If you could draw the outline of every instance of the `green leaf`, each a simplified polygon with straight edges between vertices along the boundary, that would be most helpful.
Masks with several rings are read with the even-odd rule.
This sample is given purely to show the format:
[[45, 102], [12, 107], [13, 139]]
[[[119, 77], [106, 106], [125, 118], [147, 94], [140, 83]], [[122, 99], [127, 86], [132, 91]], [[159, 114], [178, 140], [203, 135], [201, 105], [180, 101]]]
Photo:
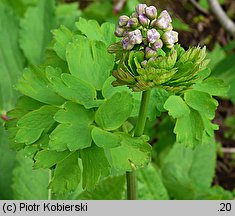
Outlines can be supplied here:
[[92, 131], [92, 138], [95, 143], [98, 147], [105, 148], [113, 148], [121, 145], [121, 138], [119, 134], [117, 133], [112, 133], [101, 129], [97, 127], [94, 127]]
[[91, 146], [92, 139], [91, 136], [91, 129], [90, 125], [94, 119], [94, 114], [93, 110], [87, 110], [81, 105], [76, 104], [71, 102], [67, 102], [64, 106], [64, 109], [60, 109], [56, 114], [54, 118], [56, 121], [60, 123], [52, 132], [50, 136], [49, 146], [50, 150], [63, 151], [68, 149], [72, 151], [85, 148]]
[[71, 74], [92, 85], [98, 90], [101, 90], [103, 85], [105, 81], [110, 75], [110, 71], [112, 70], [114, 63], [114, 58], [112, 55], [108, 54], [106, 45], [100, 41], [92, 41], [88, 39], [83, 36], [78, 36], [73, 42], [68, 45], [67, 50], [66, 57]]
[[141, 200], [165, 200], [169, 199], [166, 188], [165, 187], [163, 184], [159, 171], [155, 168], [153, 164], [150, 164], [144, 168], [138, 170], [137, 174], [138, 184], [138, 199]]
[[201, 143], [210, 143], [211, 139], [214, 135], [214, 130], [218, 129], [218, 126], [210, 122], [214, 116], [216, 107], [218, 105], [217, 101], [213, 99], [210, 95], [206, 93], [193, 90], [185, 92], [185, 101], [178, 96], [173, 96], [169, 97], [164, 106], [172, 117], [177, 119], [175, 124], [174, 133], [176, 134], [176, 138], [177, 142], [182, 143], [188, 146], [194, 146]]
[[83, 188], [87, 190], [88, 191], [93, 191], [98, 183], [101, 176], [108, 176], [110, 172], [110, 166], [108, 161], [105, 155], [103, 148], [100, 148], [94, 145], [89, 148], [83, 149], [80, 153], [82, 161], [83, 167]]
[[221, 46], [217, 43], [216, 43], [214, 48], [211, 52], [210, 51], [207, 55], [210, 60], [208, 67], [212, 69], [214, 69], [219, 62], [223, 60], [226, 56], [226, 53]]
[[0, 84], [0, 113], [10, 110], [13, 106], [16, 100], [19, 95], [13, 87], [16, 83], [23, 69], [24, 65], [25, 59], [22, 53], [18, 44], [19, 34], [19, 22], [17, 18], [11, 9], [0, 3], [0, 27], [1, 31], [0, 38], [0, 77], [1, 75]]
[[76, 189], [81, 179], [81, 170], [79, 166], [78, 160], [78, 156], [77, 152], [75, 152], [68, 157], [61, 161], [57, 163], [52, 180], [49, 186], [51, 186], [50, 187], [54, 193], [59, 193], [59, 194], [68, 192], [73, 191]]
[[166, 101], [164, 105], [164, 109], [168, 110], [169, 114], [170, 115], [174, 118], [179, 118], [190, 113], [190, 110], [181, 97], [179, 96], [171, 95]]
[[228, 93], [229, 99], [230, 97], [234, 104], [235, 102], [235, 72], [234, 74], [235, 69], [235, 65], [234, 61], [235, 55], [234, 53], [229, 55], [228, 56], [218, 63], [212, 72], [212, 75], [224, 80], [230, 87], [230, 88]]
[[154, 106], [157, 110], [161, 112], [165, 112], [167, 110], [164, 107], [164, 105], [166, 101], [170, 96], [170, 93], [163, 89], [154, 88], [153, 90], [152, 88], [152, 96], [151, 94], [152, 98], [151, 101], [154, 105]]
[[211, 120], [214, 118], [215, 114], [216, 107], [218, 106], [218, 102], [214, 99], [207, 93], [194, 90], [193, 90], [186, 92], [184, 95], [185, 102], [191, 107], [196, 110], [200, 113], [204, 115], [209, 119]]
[[55, 40], [54, 49], [59, 57], [64, 60], [66, 61], [66, 48], [69, 42], [72, 40], [73, 34], [69, 29], [62, 25], [59, 29], [56, 29], [52, 31]]
[[20, 143], [24, 143], [27, 145], [29, 145], [33, 143], [39, 139], [43, 131], [48, 131], [55, 122], [53, 118], [55, 114], [58, 110], [58, 108], [51, 106], [44, 106], [39, 109], [31, 112], [30, 112], [22, 117], [17, 123], [17, 126], [19, 129], [17, 133], [15, 138], [16, 142]]
[[51, 82], [52, 86], [52, 87], [57, 94], [68, 100], [84, 105], [87, 109], [98, 106], [103, 102], [100, 100], [95, 100], [97, 94], [95, 88], [83, 81], [78, 78], [66, 73], [61, 73], [61, 71], [57, 69], [48, 67], [46, 71], [47, 77], [50, 82]]
[[102, 94], [105, 99], [110, 99], [115, 93], [125, 91], [131, 93], [132, 93], [131, 89], [130, 89], [126, 86], [120, 86], [114, 87], [112, 86], [112, 82], [116, 80], [116, 78], [112, 76], [111, 76], [107, 78], [103, 86], [102, 90]]
[[57, 25], [57, 26], [62, 25], [63, 25], [70, 29], [75, 30], [75, 22], [78, 20], [82, 13], [82, 11], [78, 9], [78, 2], [75, 2], [67, 4], [66, 3], [57, 5], [55, 13], [56, 13]]
[[90, 40], [95, 40], [104, 42], [107, 45], [109, 45], [115, 42], [116, 40], [116, 38], [114, 34], [113, 33], [115, 30], [115, 25], [107, 22], [102, 24], [100, 27], [99, 23], [95, 20], [87, 20], [81, 17], [77, 23], [76, 24], [77, 29], [82, 32], [82, 34], [86, 35]]
[[55, 151], [44, 150], [40, 151], [35, 155], [34, 160], [35, 160], [34, 167], [36, 169], [42, 168], [47, 169], [45, 168], [50, 168], [63, 160], [69, 156], [70, 156], [71, 152], [67, 151], [59, 152]]
[[93, 192], [90, 192], [86, 191], [78, 195], [77, 199], [82, 200], [120, 200], [124, 198], [125, 178], [125, 176], [117, 176], [115, 177], [110, 177], [105, 179], [98, 184], [96, 188]]
[[11, 186], [12, 182], [12, 172], [15, 166], [15, 152], [10, 149], [9, 147], [9, 143], [7, 137], [8, 134], [6, 132], [1, 124], [0, 125], [0, 168], [1, 172], [0, 177], [0, 191], [1, 191], [0, 195], [0, 199], [3, 200], [12, 200], [13, 198], [13, 191]]
[[64, 103], [65, 101], [63, 98], [56, 94], [52, 88], [51, 86], [50, 88], [49, 82], [46, 77], [44, 72], [41, 68], [37, 67], [30, 67], [32, 68], [27, 68], [24, 70], [23, 77], [20, 78], [18, 83], [17, 86], [17, 90], [21, 92], [21, 93], [41, 102], [48, 104], [56, 105], [60, 105]]
[[166, 156], [162, 165], [162, 170], [163, 182], [167, 189], [170, 196], [174, 199], [197, 199], [198, 196], [203, 194], [205, 195], [210, 188], [213, 180], [215, 170], [216, 162], [216, 146], [213, 142], [208, 145], [200, 144], [202, 145], [197, 145], [194, 149], [185, 147], [184, 145], [179, 144], [175, 144], [168, 155]]
[[132, 137], [129, 135], [122, 133], [124, 134], [120, 134], [122, 138], [121, 146], [114, 148], [106, 149], [108, 155], [110, 155], [110, 162], [113, 167], [118, 170], [125, 171], [131, 171], [133, 168], [133, 166], [139, 168], [137, 167], [142, 167], [146, 165], [150, 161], [151, 151], [151, 147], [148, 143], [149, 138], [148, 137], [144, 135], [140, 137]]
[[211, 95], [216, 96], [226, 96], [229, 88], [228, 89], [228, 85], [221, 79], [219, 79], [214, 77], [210, 77], [201, 82], [197, 83], [193, 86], [193, 89], [203, 92], [205, 92]]
[[25, 18], [21, 20], [20, 45], [26, 57], [30, 63], [35, 64], [41, 63], [43, 59], [44, 53], [46, 47], [49, 43], [52, 37], [50, 30], [55, 27], [55, 14], [54, 16], [55, 8], [55, 0], [40, 0], [35, 7], [29, 7], [25, 14]]
[[32, 169], [33, 163], [32, 159], [25, 157], [24, 150], [23, 150], [18, 153], [17, 154], [17, 160], [18, 164], [14, 170], [13, 173], [13, 183], [12, 187], [14, 192], [14, 199], [21, 200], [44, 200], [48, 199], [48, 189], [49, 171], [40, 169], [41, 170], [34, 170]]
[[[101, 0], [103, 1], [97, 1], [93, 2], [86, 7], [83, 12], [83, 17], [87, 18], [88, 19], [94, 19], [101, 23], [106, 22], [110, 17], [112, 22], [114, 18], [114, 17], [112, 13], [111, 12], [113, 8], [113, 5], [111, 1], [107, 1]], [[126, 14], [125, 11], [124, 14]], [[132, 9], [133, 10], [134, 6]]]
[[118, 92], [115, 94], [103, 104], [99, 107], [96, 113], [95, 118], [96, 123], [104, 129], [107, 130], [114, 130], [118, 128], [127, 120], [131, 113], [133, 107], [132, 102], [133, 101], [132, 97], [129, 93], [125, 92], [121, 92], [121, 93]]

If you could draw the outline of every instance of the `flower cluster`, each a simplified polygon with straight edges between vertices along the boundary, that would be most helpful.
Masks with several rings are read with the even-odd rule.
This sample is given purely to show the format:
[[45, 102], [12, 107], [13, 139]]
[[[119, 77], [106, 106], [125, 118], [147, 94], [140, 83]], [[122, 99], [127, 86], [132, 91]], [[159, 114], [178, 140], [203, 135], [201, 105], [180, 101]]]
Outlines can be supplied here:
[[148, 6], [145, 4], [140, 4], [136, 6], [136, 12], [129, 17], [125, 15], [120, 16], [117, 28], [116, 27], [115, 35], [118, 37], [122, 37], [121, 43], [123, 47], [123, 49], [128, 50], [132, 50], [135, 45], [140, 45], [140, 49], [144, 48], [145, 52], [145, 59], [149, 59], [157, 55], [157, 50], [162, 48], [164, 44], [168, 48], [173, 48], [174, 44], [178, 41], [178, 33], [175, 31], [173, 31], [172, 20], [170, 16], [166, 10], [162, 11], [159, 16], [158, 16], [156, 7], [152, 6]]
[[185, 50], [179, 44], [175, 44], [178, 40], [178, 33], [173, 30], [171, 17], [166, 10], [163, 11], [158, 15], [156, 7], [143, 4], [139, 4], [136, 8], [136, 12], [129, 17], [124, 15], [120, 17], [118, 25], [115, 32], [115, 36], [123, 38], [119, 42], [111, 44], [108, 49], [109, 53], [115, 54], [116, 66], [112, 74], [117, 79], [111, 84], [114, 86], [119, 86], [126, 85], [134, 91], [145, 91], [154, 88], [162, 88], [168, 91], [176, 94], [180, 94], [193, 86], [201, 77], [199, 72], [205, 69], [208, 62], [206, 58], [206, 52], [205, 48], [195, 47]]

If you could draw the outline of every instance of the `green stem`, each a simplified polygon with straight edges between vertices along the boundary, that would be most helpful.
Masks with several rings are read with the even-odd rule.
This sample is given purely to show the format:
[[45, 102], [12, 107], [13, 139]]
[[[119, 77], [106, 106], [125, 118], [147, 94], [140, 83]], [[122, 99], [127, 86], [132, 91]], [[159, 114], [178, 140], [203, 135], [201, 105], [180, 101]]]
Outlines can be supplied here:
[[[136, 127], [134, 132], [134, 136], [137, 137], [141, 136], [143, 134], [147, 117], [148, 107], [151, 91], [149, 90], [144, 92], [143, 91], [142, 96], [141, 103], [139, 113], [137, 122]], [[136, 171], [133, 165], [133, 170], [130, 172], [126, 172], [127, 186], [127, 199], [130, 200], [135, 200], [138, 198], [137, 195], [137, 186]]]
[[[49, 188], [49, 186], [48, 187], [48, 200], [52, 200], [52, 189]], [[53, 170], [49, 169], [49, 185], [50, 183], [51, 182], [53, 175]]]

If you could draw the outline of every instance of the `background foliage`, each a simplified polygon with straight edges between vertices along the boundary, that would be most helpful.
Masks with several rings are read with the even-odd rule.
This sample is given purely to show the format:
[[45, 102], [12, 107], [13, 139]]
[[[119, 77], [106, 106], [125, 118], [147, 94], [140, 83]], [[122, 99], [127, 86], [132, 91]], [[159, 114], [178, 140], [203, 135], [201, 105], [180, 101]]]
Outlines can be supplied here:
[[[27, 101], [29, 111], [42, 106], [42, 103], [51, 104], [57, 104], [71, 98], [82, 102], [85, 107], [100, 106], [98, 99], [92, 103], [85, 98], [94, 98], [94, 89], [86, 87], [83, 96], [75, 94], [80, 89], [75, 89], [71, 92], [65, 92], [61, 85], [58, 87], [56, 76], [61, 71], [56, 71], [51, 68], [47, 68], [47, 78], [52, 78], [51, 84], [53, 91], [49, 88], [45, 89], [45, 81], [40, 68], [28, 66], [41, 64], [54, 66], [58, 66], [65, 71], [69, 69], [71, 73], [80, 76], [94, 86], [96, 90], [102, 91], [102, 95], [111, 102], [105, 105], [112, 111], [117, 104], [112, 104], [112, 99], [120, 89], [110, 89], [112, 78], [101, 80], [94, 79], [98, 74], [105, 71], [107, 76], [113, 65], [113, 57], [105, 53], [106, 46], [115, 40], [112, 25], [103, 24], [101, 29], [96, 21], [86, 21], [90, 19], [95, 19], [101, 24], [106, 21], [116, 22], [118, 16], [111, 13], [113, 6], [112, 1], [96, 1], [81, 10], [76, 2], [67, 4], [50, 0], [26, 0], [12, 1], [0, 0], [0, 72], [1, 76], [0, 85], [0, 112], [4, 115], [15, 106], [16, 101], [20, 95], [15, 89], [17, 88], [20, 92], [41, 102], [36, 102], [26, 97], [21, 99]], [[161, 90], [152, 92], [152, 97], [159, 100], [150, 105], [149, 120], [145, 133], [151, 137], [150, 143], [153, 147], [152, 162], [148, 167], [138, 172], [139, 192], [139, 199], [234, 199], [233, 189], [215, 183], [215, 179], [218, 153], [223, 156], [219, 147], [218, 140], [212, 140], [210, 145], [200, 144], [193, 148], [188, 148], [176, 142], [176, 138], [173, 132], [174, 120], [166, 115], [166, 110], [171, 111], [170, 105], [176, 98], [171, 99], [163, 106], [169, 96], [166, 91]], [[1, 120], [0, 131], [0, 199], [48, 199], [48, 183], [50, 176], [49, 171], [41, 168], [48, 168], [54, 165], [53, 160], [49, 160], [45, 151], [37, 155], [34, 167], [31, 158], [35, 152], [35, 147], [28, 145], [25, 149], [18, 152], [10, 150], [8, 138], [9, 134], [3, 127], [3, 120]], [[55, 172], [51, 187], [55, 193], [53, 199], [125, 199], [125, 177], [121, 173], [113, 173], [112, 177], [101, 179], [93, 192], [95, 182], [99, 179], [101, 174], [92, 171], [83, 176], [86, 190], [82, 190], [82, 184], [76, 185], [76, 179], [81, 177], [77, 166], [73, 166], [68, 170], [64, 169], [62, 162]], [[224, 100], [235, 102], [234, 88], [235, 84], [234, 41], [229, 39], [226, 44], [215, 44], [208, 55], [211, 60], [210, 65], [213, 76], [221, 78], [231, 86], [227, 97], [223, 96], [227, 88], [221, 82], [220, 89], [210, 88], [214, 78], [208, 79], [206, 84], [197, 88], [211, 91], [211, 95], [222, 96]], [[73, 111], [73, 103], [68, 103], [66, 108], [71, 111], [70, 122], [63, 122], [63, 112], [59, 113], [56, 118], [61, 126], [54, 134], [55, 138], [50, 144], [52, 150], [63, 150], [67, 148], [74, 150], [74, 146], [64, 146], [63, 140], [68, 138], [62, 135], [59, 140], [55, 133], [59, 130], [72, 134], [73, 125], [77, 125]], [[98, 38], [99, 42], [95, 42], [90, 46], [98, 50], [95, 57], [105, 62], [94, 61], [96, 73], [93, 77], [85, 76], [92, 70], [93, 64], [87, 65], [80, 59], [72, 59], [76, 55], [83, 55], [91, 59], [87, 40], [80, 35], [75, 43], [70, 43], [65, 53], [65, 47], [74, 35], [73, 31], [82, 33], [92, 40]], [[28, 136], [22, 119], [21, 126], [21, 135], [25, 133], [25, 136], [18, 136], [26, 143], [31, 144], [45, 126], [40, 127], [30, 132], [32, 136]], [[117, 125], [101, 121], [102, 109], [96, 115], [96, 122], [104, 129], [113, 129], [118, 127], [123, 120], [116, 119]], [[228, 128], [226, 137], [234, 140], [234, 117], [232, 113], [225, 121]], [[56, 155], [54, 160], [60, 164], [62, 158], [69, 164], [73, 164], [76, 159], [76, 155], [64, 152], [68, 155]], [[184, 23], [177, 17], [174, 21], [179, 31], [186, 32], [194, 31], [191, 26]], [[121, 13], [126, 14], [130, 13], [139, 1], [129, 0]], [[50, 113], [53, 115], [58, 111], [45, 106], [40, 109], [41, 115], [46, 114], [50, 126]], [[140, 95], [136, 94], [134, 98], [133, 117], [137, 115]], [[91, 166], [88, 161], [82, 166], [89, 166], [101, 172], [107, 172], [99, 166], [99, 161]], [[68, 76], [63, 76], [63, 85], [69, 86], [71, 81]], [[104, 132], [98, 130], [93, 133], [93, 139], [99, 141], [99, 135]], [[56, 58], [53, 48], [62, 60], [66, 58], [68, 61], [68, 65]], [[84, 158], [92, 157], [94, 153], [83, 151]], [[20, 116], [24, 112], [19, 101], [20, 112], [12, 113]], [[66, 186], [73, 192], [61, 194]], [[199, 1], [202, 7], [209, 8], [205, 1]], [[76, 47], [78, 40], [83, 50], [79, 51]], [[82, 68], [83, 74], [78, 70], [77, 63]], [[120, 104], [129, 98], [120, 98]], [[206, 44], [206, 40], [202, 39], [199, 43]], [[27, 91], [29, 82], [32, 89]], [[60, 96], [54, 95], [54, 89]], [[117, 166], [126, 166], [117, 162]], [[160, 116], [156, 122], [155, 115]], [[198, 15], [199, 22], [203, 19]], [[41, 88], [39, 92], [33, 90]], [[234, 159], [229, 161], [234, 164]], [[81, 86], [78, 80], [77, 86]], [[214, 104], [210, 108], [214, 110]], [[80, 159], [77, 163], [81, 165]], [[25, 67], [24, 76], [22, 74]], [[127, 107], [127, 112], [131, 109]], [[71, 127], [66, 123], [71, 123]], [[188, 126], [192, 124], [184, 123]]]

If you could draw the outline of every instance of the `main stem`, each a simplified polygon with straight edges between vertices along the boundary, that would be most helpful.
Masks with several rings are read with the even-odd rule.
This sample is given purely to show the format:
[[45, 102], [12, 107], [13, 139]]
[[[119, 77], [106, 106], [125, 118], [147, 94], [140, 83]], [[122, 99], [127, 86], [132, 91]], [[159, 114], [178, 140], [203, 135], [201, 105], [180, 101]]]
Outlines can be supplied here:
[[[142, 94], [142, 96], [140, 108], [137, 122], [134, 133], [134, 136], [137, 137], [141, 136], [143, 134], [145, 126], [147, 114], [149, 101], [151, 92], [149, 89], [148, 91], [144, 91]], [[127, 199], [130, 200], [137, 200], [137, 186], [136, 171], [134, 167], [133, 166], [133, 170], [130, 172], [126, 172], [127, 186]]]
[[[48, 200], [52, 200], [52, 189], [49, 188], [49, 186], [48, 187]], [[49, 169], [49, 185], [50, 183], [51, 182], [53, 175], [53, 170]]]

